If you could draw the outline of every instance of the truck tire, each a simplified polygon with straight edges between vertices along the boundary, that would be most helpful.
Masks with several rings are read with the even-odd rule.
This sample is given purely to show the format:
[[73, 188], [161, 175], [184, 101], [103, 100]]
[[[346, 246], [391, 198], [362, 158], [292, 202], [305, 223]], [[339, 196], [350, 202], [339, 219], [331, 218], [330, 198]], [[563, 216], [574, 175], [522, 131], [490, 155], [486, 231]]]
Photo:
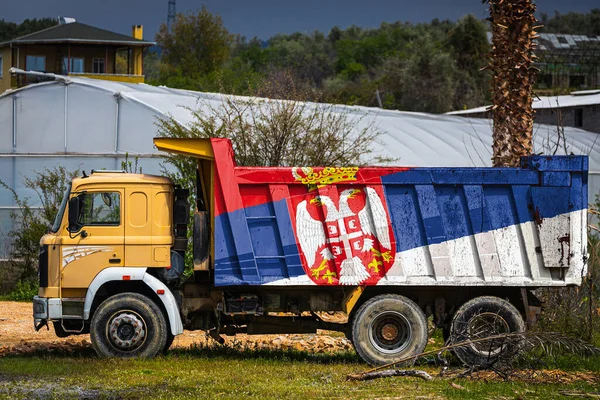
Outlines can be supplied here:
[[101, 303], [92, 318], [90, 335], [93, 346], [98, 355], [102, 357], [114, 357], [131, 358], [135, 357], [146, 358], [153, 357], [162, 352], [167, 342], [167, 326], [164, 315], [160, 309], [152, 300], [145, 296], [137, 293], [122, 293], [111, 297]]
[[[483, 296], [472, 299], [460, 307], [453, 317], [450, 330], [451, 342], [456, 343], [511, 332], [523, 332], [525, 328], [525, 323], [519, 311], [509, 301], [493, 296]], [[464, 363], [469, 366], [484, 366], [489, 365], [497, 360], [506, 343], [500, 339], [496, 341], [488, 341], [454, 349], [455, 355]]]
[[367, 362], [372, 365], [381, 365], [394, 362], [407, 357], [421, 353], [425, 347], [428, 339], [427, 322], [425, 315], [419, 306], [411, 300], [403, 296], [387, 294], [373, 297], [364, 303], [355, 314], [352, 323], [352, 342], [358, 354]]

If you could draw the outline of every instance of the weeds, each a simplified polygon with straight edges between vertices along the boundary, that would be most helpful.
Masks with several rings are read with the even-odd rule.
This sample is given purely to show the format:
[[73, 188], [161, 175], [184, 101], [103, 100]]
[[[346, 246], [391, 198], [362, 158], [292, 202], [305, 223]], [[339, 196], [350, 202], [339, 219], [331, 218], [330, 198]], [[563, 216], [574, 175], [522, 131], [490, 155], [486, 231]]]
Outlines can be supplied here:
[[6, 295], [0, 297], [0, 301], [25, 301], [30, 302], [34, 296], [38, 294], [38, 283], [33, 281], [17, 281], [15, 288]]
[[[101, 359], [89, 353], [86, 357], [64, 355], [59, 357], [40, 354], [28, 357], [10, 356], [0, 358], [0, 398], [7, 397], [31, 398], [49, 393], [39, 390], [52, 387], [48, 398], [71, 398], [86, 395], [103, 398], [146, 398], [150, 396], [154, 399], [201, 398], [279, 398], [283, 399], [328, 398], [401, 398], [462, 399], [517, 398], [538, 399], [557, 398], [559, 390], [591, 392], [598, 386], [589, 380], [590, 373], [562, 374], [569, 379], [560, 378], [548, 379], [533, 385], [520, 380], [505, 382], [488, 376], [470, 379], [447, 378], [424, 382], [409, 378], [392, 378], [363, 382], [346, 382], [346, 375], [365, 367], [354, 353], [314, 354], [292, 350], [257, 350], [239, 345], [228, 347], [209, 344], [171, 351], [167, 356], [146, 360]], [[431, 374], [435, 374], [435, 368], [424, 366], [424, 370]]]
[[[35, 192], [36, 196], [35, 202], [40, 205], [36, 207], [32, 206], [31, 199], [19, 197], [15, 190], [0, 180], [0, 186], [11, 192], [15, 203], [18, 207], [11, 215], [13, 222], [13, 229], [8, 235], [12, 242], [12, 249], [9, 255], [9, 263], [3, 265], [10, 270], [0, 271], [0, 279], [6, 274], [19, 271], [19, 275], [16, 280], [21, 283], [21, 287], [15, 295], [16, 296], [23, 292], [23, 287], [30, 287], [37, 280], [39, 245], [40, 239], [48, 230], [56, 216], [67, 185], [74, 177], [78, 175], [78, 171], [69, 171], [61, 165], [52, 169], [46, 168], [42, 171], [35, 171], [33, 177], [27, 177], [23, 179], [23, 186]], [[16, 288], [2, 288], [1, 289], [10, 292]]]

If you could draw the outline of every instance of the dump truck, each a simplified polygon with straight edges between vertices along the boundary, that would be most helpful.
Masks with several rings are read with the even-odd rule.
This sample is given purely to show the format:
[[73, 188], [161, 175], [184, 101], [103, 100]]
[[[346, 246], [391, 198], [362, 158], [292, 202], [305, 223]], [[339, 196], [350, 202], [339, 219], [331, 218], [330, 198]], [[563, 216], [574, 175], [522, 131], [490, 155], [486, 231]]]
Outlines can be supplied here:
[[[586, 156], [531, 156], [522, 158], [519, 168], [310, 167], [237, 167], [231, 142], [227, 139], [190, 139], [154, 138], [155, 146], [161, 151], [192, 158], [197, 167], [195, 187], [181, 188], [165, 177], [100, 170], [71, 180], [52, 228], [42, 237], [39, 259], [39, 294], [32, 299], [35, 329], [52, 324], [58, 337], [88, 333], [98, 355], [108, 357], [151, 357], [166, 351], [182, 330], [202, 330], [221, 343], [224, 335], [314, 333], [319, 329], [344, 332], [364, 361], [376, 365], [394, 362], [422, 352], [428, 340], [428, 322], [442, 329], [446, 337], [478, 338], [489, 335], [523, 331], [535, 323], [542, 305], [532, 291], [537, 288], [579, 285], [587, 269], [586, 236], [588, 161]], [[471, 345], [456, 351], [461, 360], [473, 366], [498, 354], [498, 347]], [[347, 323], [332, 322], [326, 314], [338, 312], [347, 314]]]

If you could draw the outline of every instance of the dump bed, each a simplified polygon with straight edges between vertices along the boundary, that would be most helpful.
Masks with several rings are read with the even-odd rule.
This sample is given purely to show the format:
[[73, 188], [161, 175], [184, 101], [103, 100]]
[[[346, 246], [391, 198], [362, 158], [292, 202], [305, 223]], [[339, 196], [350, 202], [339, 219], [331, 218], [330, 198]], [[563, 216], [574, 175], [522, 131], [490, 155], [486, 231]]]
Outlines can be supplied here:
[[222, 139], [211, 139], [214, 156], [214, 281], [217, 286], [244, 285], [447, 285], [560, 286], [579, 283], [586, 272], [587, 156], [534, 156], [523, 158], [521, 168], [428, 168], [318, 167], [268, 168], [235, 166], [230, 141]]

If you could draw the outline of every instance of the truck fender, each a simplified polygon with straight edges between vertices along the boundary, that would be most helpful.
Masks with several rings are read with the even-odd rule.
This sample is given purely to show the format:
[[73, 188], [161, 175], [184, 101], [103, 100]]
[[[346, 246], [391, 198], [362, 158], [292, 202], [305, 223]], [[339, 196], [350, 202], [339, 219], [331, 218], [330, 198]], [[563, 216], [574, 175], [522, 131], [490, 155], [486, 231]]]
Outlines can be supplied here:
[[[89, 286], [84, 302], [84, 311], [83, 316], [84, 320], [89, 320], [92, 305], [96, 294], [99, 288], [104, 284], [111, 281], [134, 280], [143, 281], [160, 299], [168, 315], [171, 332], [174, 336], [183, 333], [183, 326], [175, 298], [169, 288], [157, 279], [146, 273], [146, 268], [111, 267], [113, 268], [107, 268], [98, 273]], [[164, 294], [158, 294], [158, 290], [163, 290]]]
[[162, 302], [168, 315], [171, 331], [171, 333], [175, 336], [183, 333], [183, 327], [177, 303], [172, 293], [166, 285], [152, 275], [144, 274], [143, 281], [156, 293], [162, 290], [164, 294], [159, 294], [158, 296]]

